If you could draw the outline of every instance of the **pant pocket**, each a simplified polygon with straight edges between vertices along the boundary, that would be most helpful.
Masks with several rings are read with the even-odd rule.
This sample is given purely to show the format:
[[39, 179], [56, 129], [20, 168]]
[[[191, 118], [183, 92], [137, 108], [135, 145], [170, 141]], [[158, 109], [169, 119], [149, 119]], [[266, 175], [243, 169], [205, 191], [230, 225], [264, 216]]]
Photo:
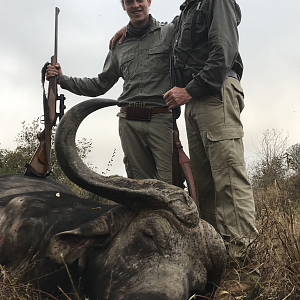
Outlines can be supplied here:
[[242, 128], [225, 128], [218, 131], [208, 131], [206, 143], [207, 143], [208, 154], [210, 163], [213, 170], [217, 170], [225, 168], [236, 165], [244, 165], [244, 152], [242, 140], [243, 134]]

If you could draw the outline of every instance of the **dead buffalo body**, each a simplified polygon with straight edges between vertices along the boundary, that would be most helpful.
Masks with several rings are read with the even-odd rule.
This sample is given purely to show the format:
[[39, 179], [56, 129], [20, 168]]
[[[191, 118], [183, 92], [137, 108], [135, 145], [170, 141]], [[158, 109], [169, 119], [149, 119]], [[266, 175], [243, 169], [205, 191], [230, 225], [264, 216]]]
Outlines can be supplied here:
[[53, 295], [59, 295], [58, 285], [65, 293], [72, 294], [73, 290], [65, 266], [67, 264], [75, 285], [81, 287], [82, 294], [92, 300], [155, 300], [187, 300], [192, 294], [205, 295], [211, 294], [220, 281], [225, 261], [225, 249], [222, 239], [210, 225], [200, 219], [196, 206], [191, 198], [181, 189], [156, 180], [131, 180], [123, 177], [107, 178], [95, 173], [86, 167], [78, 157], [73, 144], [77, 128], [84, 117], [92, 111], [108, 104], [89, 101], [88, 106], [69, 111], [72, 116], [72, 127], [67, 113], [61, 121], [56, 134], [56, 151], [60, 165], [69, 178], [84, 188], [121, 204], [111, 207], [101, 205], [97, 202], [79, 198], [63, 186], [48, 179], [39, 179], [17, 175], [8, 175], [0, 177], [0, 264], [24, 274], [21, 281], [29, 281], [41, 289]]

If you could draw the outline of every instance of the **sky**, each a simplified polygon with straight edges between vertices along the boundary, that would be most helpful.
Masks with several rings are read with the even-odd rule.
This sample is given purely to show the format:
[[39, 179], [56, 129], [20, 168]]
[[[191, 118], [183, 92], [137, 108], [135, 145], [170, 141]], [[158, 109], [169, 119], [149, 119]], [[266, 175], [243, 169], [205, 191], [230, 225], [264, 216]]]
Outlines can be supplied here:
[[[128, 16], [123, 10], [119, 0], [71, 0], [0, 0], [0, 147], [12, 150], [16, 147], [15, 138], [22, 129], [22, 120], [29, 124], [43, 113], [40, 71], [45, 62], [49, 61], [54, 51], [54, 25], [55, 7], [59, 7], [58, 60], [62, 66], [64, 74], [79, 77], [94, 77], [101, 72], [108, 50], [108, 42], [115, 32], [128, 23]], [[284, 136], [289, 136], [289, 146], [300, 142], [300, 0], [238, 0], [242, 13], [242, 21], [239, 27], [240, 41], [240, 51], [245, 67], [242, 81], [246, 106], [241, 116], [245, 131], [244, 143], [246, 160], [255, 159], [262, 133], [266, 130], [277, 129]], [[103, 109], [92, 114], [84, 121], [79, 129], [77, 139], [85, 138], [93, 140], [93, 149], [88, 161], [96, 167], [98, 172], [108, 175], [118, 174], [126, 176], [123, 164], [123, 154], [120, 144], [118, 133], [117, 107]], [[157, 20], [170, 22], [178, 13], [182, 0], [152, 0], [150, 12]], [[88, 98], [71, 94], [59, 87], [58, 93], [66, 96], [67, 109]], [[102, 98], [116, 99], [122, 90], [122, 79]], [[181, 138], [185, 151], [188, 152], [183, 114], [178, 122]], [[106, 170], [113, 155], [112, 165]]]

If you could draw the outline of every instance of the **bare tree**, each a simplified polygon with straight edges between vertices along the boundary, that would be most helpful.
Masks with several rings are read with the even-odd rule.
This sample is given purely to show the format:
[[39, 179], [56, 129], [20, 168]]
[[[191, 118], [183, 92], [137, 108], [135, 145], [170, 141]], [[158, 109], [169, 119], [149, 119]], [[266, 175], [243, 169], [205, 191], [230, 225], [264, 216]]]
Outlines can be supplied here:
[[259, 147], [257, 153], [258, 160], [254, 162], [252, 169], [251, 176], [251, 180], [254, 187], [265, 188], [276, 181], [278, 182], [284, 179], [287, 170], [286, 157], [286, 152], [288, 140], [288, 135], [284, 137], [282, 132], [275, 129], [270, 130], [266, 130], [262, 132], [263, 137], [259, 141]]

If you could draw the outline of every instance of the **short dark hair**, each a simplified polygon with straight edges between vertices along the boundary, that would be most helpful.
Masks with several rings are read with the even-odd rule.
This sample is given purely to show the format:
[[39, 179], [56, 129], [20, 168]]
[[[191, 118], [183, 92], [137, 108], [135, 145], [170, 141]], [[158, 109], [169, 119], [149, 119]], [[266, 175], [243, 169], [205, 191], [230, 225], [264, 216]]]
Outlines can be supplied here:
[[[122, 5], [123, 7], [125, 3], [125, 0], [120, 0], [120, 1]], [[148, 1], [150, 0], [146, 0]]]

